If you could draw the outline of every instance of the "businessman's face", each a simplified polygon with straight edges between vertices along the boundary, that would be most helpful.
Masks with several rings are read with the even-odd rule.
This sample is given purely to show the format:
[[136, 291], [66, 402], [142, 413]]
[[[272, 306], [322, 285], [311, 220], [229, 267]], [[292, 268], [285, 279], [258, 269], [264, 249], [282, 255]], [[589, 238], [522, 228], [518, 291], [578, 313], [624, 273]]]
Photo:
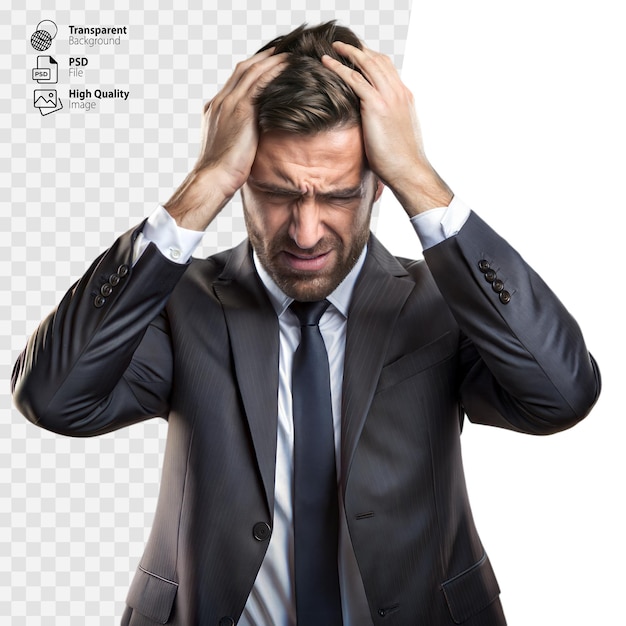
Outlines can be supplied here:
[[323, 299], [333, 291], [352, 269], [369, 237], [369, 226], [372, 206], [382, 191], [382, 186], [366, 167], [360, 127], [349, 127], [303, 137], [278, 131], [261, 135], [250, 178], [242, 189], [245, 219], [250, 240], [263, 266], [277, 284], [288, 295], [303, 302]]

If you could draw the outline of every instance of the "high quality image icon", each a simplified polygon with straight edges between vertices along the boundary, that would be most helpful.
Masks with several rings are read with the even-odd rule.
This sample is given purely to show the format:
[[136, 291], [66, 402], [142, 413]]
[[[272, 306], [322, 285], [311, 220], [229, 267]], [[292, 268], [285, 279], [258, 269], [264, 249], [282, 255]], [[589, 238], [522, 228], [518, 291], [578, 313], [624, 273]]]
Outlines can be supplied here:
[[39, 110], [42, 116], [44, 116], [59, 110], [63, 108], [60, 98], [57, 97], [57, 92], [53, 89], [47, 90], [38, 89], [34, 91], [33, 106]]

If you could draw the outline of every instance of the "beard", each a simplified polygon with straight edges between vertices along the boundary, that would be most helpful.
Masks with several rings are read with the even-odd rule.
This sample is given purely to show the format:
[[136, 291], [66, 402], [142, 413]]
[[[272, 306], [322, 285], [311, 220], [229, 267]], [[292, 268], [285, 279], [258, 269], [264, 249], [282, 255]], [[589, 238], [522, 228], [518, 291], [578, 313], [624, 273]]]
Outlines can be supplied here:
[[[316, 301], [323, 300], [335, 290], [353, 268], [369, 238], [369, 219], [365, 220], [364, 224], [353, 233], [348, 246], [332, 230], [318, 242], [315, 247], [306, 250], [298, 248], [286, 231], [279, 233], [273, 240], [265, 241], [244, 210], [245, 221], [250, 242], [264, 268], [280, 289], [288, 296], [299, 301]], [[316, 256], [330, 251], [334, 258], [328, 266], [318, 271], [300, 271], [287, 265], [281, 260], [285, 252], [289, 253]]]

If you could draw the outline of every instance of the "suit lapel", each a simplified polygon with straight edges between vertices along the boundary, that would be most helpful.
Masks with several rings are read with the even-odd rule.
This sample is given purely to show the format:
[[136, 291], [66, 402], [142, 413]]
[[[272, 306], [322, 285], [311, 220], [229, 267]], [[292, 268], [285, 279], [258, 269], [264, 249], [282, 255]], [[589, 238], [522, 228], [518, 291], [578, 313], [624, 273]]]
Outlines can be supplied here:
[[348, 316], [342, 402], [342, 457], [341, 462], [344, 493], [352, 460], [377, 384], [390, 338], [400, 311], [414, 286], [412, 281], [406, 280], [407, 272], [373, 235], [370, 240], [367, 258], [354, 290]]
[[[279, 345], [278, 319], [253, 265], [247, 240], [234, 249], [221, 275], [214, 284], [214, 290], [222, 305], [229, 332], [236, 375], [270, 512], [273, 512], [276, 449]], [[342, 480], [345, 487], [351, 463], [376, 387], [390, 338], [400, 311], [414, 286], [406, 271], [372, 234], [366, 260], [354, 290], [348, 317], [342, 400]]]
[[236, 375], [271, 515], [273, 513], [277, 424], [279, 337], [277, 317], [253, 265], [247, 240], [234, 249], [222, 273], [214, 285], [214, 290], [222, 305], [229, 333]]

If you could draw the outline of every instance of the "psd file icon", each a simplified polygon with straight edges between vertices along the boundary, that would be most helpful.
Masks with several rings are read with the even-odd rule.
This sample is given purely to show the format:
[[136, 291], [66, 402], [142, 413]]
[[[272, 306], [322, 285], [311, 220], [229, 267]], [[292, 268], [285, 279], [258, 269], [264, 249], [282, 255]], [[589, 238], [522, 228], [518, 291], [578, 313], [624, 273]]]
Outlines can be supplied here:
[[37, 56], [37, 67], [32, 69], [32, 79], [41, 84], [46, 84], [44, 83], [52, 84], [58, 82], [58, 65], [56, 61], [52, 56], [44, 55]]
[[34, 107], [39, 109], [42, 116], [47, 115], [63, 108], [60, 98], [58, 98], [56, 90], [52, 89], [36, 89], [34, 92]]

